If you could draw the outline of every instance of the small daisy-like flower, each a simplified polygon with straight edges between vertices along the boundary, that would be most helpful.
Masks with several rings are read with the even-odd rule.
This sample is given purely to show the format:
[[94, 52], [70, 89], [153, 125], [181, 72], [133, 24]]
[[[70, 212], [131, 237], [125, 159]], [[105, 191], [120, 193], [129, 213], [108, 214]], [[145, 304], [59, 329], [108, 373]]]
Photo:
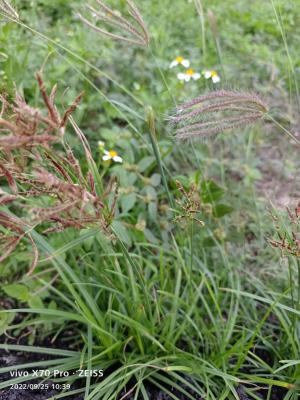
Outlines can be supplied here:
[[102, 141], [98, 141], [98, 149], [101, 151], [103, 151], [105, 146], [105, 143]]
[[190, 64], [190, 61], [186, 59], [185, 59], [181, 56], [179, 56], [175, 58], [176, 59], [172, 61], [170, 65], [170, 68], [172, 68], [178, 65], [182, 65], [186, 68], [189, 68]]
[[141, 85], [137, 82], [134, 82], [133, 85], [134, 89], [138, 91], [141, 89]]
[[191, 80], [189, 79], [197, 80], [201, 77], [200, 73], [195, 72], [193, 69], [188, 69], [183, 73], [178, 73], [177, 75], [178, 79], [182, 81], [188, 82]]
[[123, 161], [121, 157], [120, 157], [116, 151], [112, 150], [106, 151], [108, 150], [104, 150], [104, 154], [102, 158], [103, 161], [107, 161], [112, 160], [117, 163], [122, 163]]
[[207, 79], [211, 78], [213, 83], [217, 83], [220, 82], [220, 78], [216, 71], [212, 70], [210, 71], [204, 71], [204, 77]]

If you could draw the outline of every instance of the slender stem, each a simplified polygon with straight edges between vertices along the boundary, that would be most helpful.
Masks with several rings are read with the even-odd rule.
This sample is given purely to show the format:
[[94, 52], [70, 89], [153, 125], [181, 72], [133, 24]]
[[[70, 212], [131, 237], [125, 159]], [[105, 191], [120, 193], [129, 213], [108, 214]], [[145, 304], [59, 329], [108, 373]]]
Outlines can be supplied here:
[[298, 286], [297, 303], [297, 309], [300, 310], [300, 260], [298, 259], [297, 259], [298, 279]]
[[[92, 330], [90, 326], [91, 325], [88, 325], [87, 332], [87, 347], [88, 351], [87, 364], [87, 369], [90, 370], [92, 369], [92, 362], [93, 342]], [[88, 398], [90, 390], [91, 382], [91, 375], [89, 374], [87, 374], [86, 381], [85, 394], [85, 398]]]
[[155, 157], [159, 168], [164, 187], [165, 187], [166, 193], [168, 198], [169, 204], [171, 208], [174, 208], [174, 203], [169, 190], [167, 181], [163, 166], [161, 157], [160, 153], [156, 139], [155, 118], [154, 117], [152, 108], [151, 107], [147, 109], [148, 119], [148, 124], [150, 132], [150, 139]]
[[164, 84], [171, 99], [175, 106], [176, 108], [177, 104], [176, 99], [171, 91], [166, 79], [165, 75], [162, 70], [157, 61], [157, 57], [155, 57], [154, 53], [152, 48], [150, 48], [150, 50], [151, 56], [154, 62]]
[[124, 86], [120, 84], [114, 79], [106, 73], [101, 70], [76, 53], [70, 49], [61, 44], [26, 24], [18, 20], [16, 20], [5, 15], [0, 12], [0, 15], [4, 16], [11, 21], [16, 23], [42, 39], [52, 44], [57, 48], [59, 48], [86, 65], [100, 74], [110, 81], [123, 91], [141, 106], [144, 106], [143, 102], [135, 96]]
[[291, 293], [291, 297], [292, 307], [295, 308], [295, 303], [293, 287], [293, 277], [292, 268], [290, 262], [289, 263], [288, 267], [289, 273], [290, 289]]
[[191, 283], [192, 279], [193, 262], [194, 252], [194, 244], [193, 246], [194, 238], [194, 222], [192, 219], [190, 229], [190, 253], [191, 257], [190, 264], [190, 268], [189, 283]]
[[[295, 309], [294, 289], [293, 286], [293, 275], [292, 268], [290, 260], [289, 260], [288, 264], [289, 278], [290, 287], [291, 301], [292, 307]], [[292, 330], [294, 334], [296, 327], [296, 325], [297, 318], [294, 314], [292, 318], [293, 319]]]
[[283, 132], [287, 134], [293, 141], [299, 145], [300, 145], [300, 141], [289, 131], [282, 125], [269, 114], [267, 112], [266, 116], [275, 124], [280, 128], [284, 131]]
[[[292, 58], [289, 49], [287, 41], [286, 33], [282, 22], [282, 18], [280, 14], [280, 8], [277, 12], [276, 4], [275, 6], [274, 0], [270, 0], [280, 32], [284, 46], [288, 61], [288, 67], [289, 81], [291, 81], [291, 74], [293, 79], [295, 87], [297, 100], [298, 104], [298, 108], [300, 109], [300, 101], [299, 88], [297, 78]], [[289, 82], [290, 90], [290, 98], [291, 96], [291, 90], [292, 92], [291, 82]]]
[[206, 54], [206, 46], [205, 27], [205, 23], [203, 6], [202, 5], [201, 0], [194, 0], [195, 6], [200, 20], [201, 28], [202, 49], [202, 55], [205, 60]]
[[220, 44], [219, 35], [216, 18], [213, 12], [209, 10], [208, 14], [208, 18], [210, 25], [213, 37], [215, 44], [215, 46], [220, 65], [225, 82], [226, 80], [226, 75], [224, 66], [223, 57]]

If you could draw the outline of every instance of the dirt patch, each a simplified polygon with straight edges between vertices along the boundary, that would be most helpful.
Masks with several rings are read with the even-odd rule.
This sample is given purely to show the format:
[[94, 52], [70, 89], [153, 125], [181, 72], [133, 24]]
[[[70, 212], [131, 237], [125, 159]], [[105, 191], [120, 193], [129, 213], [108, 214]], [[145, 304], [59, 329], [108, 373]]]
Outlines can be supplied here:
[[[257, 146], [257, 157], [259, 161], [258, 169], [261, 171], [261, 179], [257, 181], [257, 186], [258, 195], [264, 198], [276, 208], [283, 210], [287, 207], [291, 208], [295, 207], [300, 198], [300, 181], [299, 177], [300, 165], [300, 159], [299, 155], [300, 147], [291, 139], [286, 137], [282, 132], [277, 131], [276, 127], [272, 125], [267, 126], [266, 138], [264, 142]], [[294, 134], [300, 142], [300, 133], [295, 129], [293, 129]]]
[[[46, 400], [59, 395], [61, 391], [51, 387], [56, 384], [50, 380], [43, 383], [49, 386], [47, 389], [31, 389], [27, 386], [26, 388], [22, 388], [22, 384], [17, 388], [6, 388], [0, 390], [0, 400]], [[33, 354], [18, 352], [7, 352], [3, 350], [0, 350], [0, 368], [18, 365], [31, 362], [39, 361], [51, 358], [47, 355]], [[174, 395], [180, 400], [188, 400], [190, 397], [182, 393], [170, 385], [167, 389], [172, 395], [167, 394], [163, 391], [150, 384], [145, 383], [145, 387], [150, 400], [172, 400]], [[288, 391], [282, 388], [273, 387], [269, 400], [282, 400]], [[134, 393], [131, 389], [134, 385], [129, 384], [127, 388], [118, 396], [118, 400], [134, 400]], [[251, 400], [247, 394], [243, 386], [239, 386], [237, 390], [240, 400]], [[180, 386], [197, 400], [205, 400], [200, 396], [195, 394], [191, 388], [183, 385], [179, 382]], [[256, 394], [259, 398], [263, 400], [267, 399], [268, 390], [260, 389]], [[0, 383], [12, 379], [10, 373], [5, 373], [0, 375]], [[67, 399], [74, 400], [84, 400], [84, 394], [76, 394], [78, 395], [68, 396]], [[40, 383], [41, 381], [34, 380], [26, 382], [26, 385]], [[77, 389], [79, 388], [74, 386], [70, 389]], [[142, 399], [141, 395], [138, 400]]]
[[[40, 380], [30, 380], [19, 383], [0, 390], [0, 400], [45, 400], [57, 395], [62, 392], [58, 389], [56, 389], [56, 383], [50, 380], [43, 382]], [[12, 352], [8, 352], [1, 349], [0, 352], [0, 368], [11, 367], [27, 363], [51, 359], [51, 356], [32, 353]], [[9, 381], [9, 380], [13, 379], [11, 372], [0, 374], [0, 383]], [[84, 396], [80, 394], [80, 395], [69, 396], [68, 399], [73, 400], [83, 400]], [[29, 369], [28, 372], [32, 372]], [[76, 387], [72, 388], [76, 390]]]

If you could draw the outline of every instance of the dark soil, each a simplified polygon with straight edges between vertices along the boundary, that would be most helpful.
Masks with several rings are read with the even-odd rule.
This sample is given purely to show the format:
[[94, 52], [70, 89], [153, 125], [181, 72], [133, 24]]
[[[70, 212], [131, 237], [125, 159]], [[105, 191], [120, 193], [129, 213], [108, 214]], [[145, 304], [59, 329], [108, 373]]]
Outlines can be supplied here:
[[[0, 390], [0, 400], [45, 400], [59, 394], [61, 391], [51, 388], [53, 381], [47, 381], [50, 387], [46, 390], [38, 389], [32, 390], [29, 388], [24, 389], [22, 388], [7, 388]], [[30, 362], [45, 360], [49, 356], [45, 355], [24, 353], [18, 352], [9, 353], [3, 350], [0, 350], [0, 367], [12, 366]], [[172, 400], [172, 397], [162, 391], [151, 385], [146, 385], [146, 389], [150, 400]], [[270, 400], [282, 400], [286, 394], [286, 390], [281, 388], [273, 387]], [[129, 387], [120, 394], [119, 399], [128, 400], [133, 400], [135, 395], [130, 392], [130, 384]], [[181, 400], [188, 400], [187, 396], [172, 387], [167, 388], [172, 394], [177, 396]], [[245, 392], [244, 387], [240, 386], [237, 391], [241, 400], [251, 400]], [[205, 400], [197, 395], [189, 388], [182, 385], [181, 386], [197, 400]], [[267, 399], [267, 390], [261, 390], [255, 394], [263, 400]], [[77, 394], [79, 395], [68, 396], [68, 399], [73, 400], [84, 400], [84, 394]], [[0, 383], [12, 378], [8, 372], [4, 374], [0, 375]], [[28, 381], [25, 383], [38, 383], [38, 381]], [[73, 390], [79, 387], [72, 387]]]
[[[288, 391], [283, 388], [277, 387], [273, 387], [272, 390], [270, 398], [272, 400], [282, 400], [285, 396], [287, 392]], [[240, 398], [240, 400], [252, 400], [252, 398], [251, 398], [247, 395], [243, 386], [241, 386], [237, 388], [237, 392]], [[268, 394], [268, 390], [266, 390], [260, 389], [259, 391], [255, 392], [256, 396], [257, 396], [262, 400], [263, 400], [267, 399]]]
[[[48, 381], [49, 387], [47, 390], [25, 388], [7, 388], [0, 390], [0, 400], [45, 400], [61, 393], [60, 390], [52, 389], [52, 381]], [[0, 350], [0, 368], [48, 359], [52, 356], [46, 355], [25, 353], [19, 352], [7, 352], [3, 350]], [[172, 397], [160, 390], [150, 384], [147, 384], [146, 389], [150, 400], [172, 400]], [[282, 400], [286, 394], [286, 390], [282, 388], [273, 387], [270, 400]], [[134, 400], [134, 392], [133, 395], [129, 389], [133, 386], [129, 384], [127, 389], [126, 389], [119, 395], [119, 399], [128, 400]], [[168, 387], [168, 391], [177, 396], [181, 400], [188, 400], [187, 396], [172, 387]], [[237, 391], [241, 400], [251, 400], [249, 396], [247, 395], [243, 386], [239, 386]], [[205, 400], [197, 395], [189, 388], [182, 385], [180, 386], [198, 400]], [[0, 374], [0, 383], [12, 379], [10, 373]], [[267, 390], [260, 389], [256, 394], [258, 396], [263, 400], [267, 398]], [[68, 399], [73, 400], [84, 400], [84, 394], [77, 394], [79, 395], [68, 396]], [[26, 384], [31, 383], [37, 383], [42, 381], [27, 381]], [[79, 387], [73, 386], [71, 389], [76, 389]]]
[[[49, 385], [48, 389], [31, 389], [30, 386], [26, 388], [21, 387], [0, 389], [0, 400], [46, 400], [61, 393], [60, 389], [52, 388], [53, 381], [44, 382]], [[33, 362], [52, 359], [53, 356], [45, 354], [14, 351], [9, 352], [0, 349], [0, 368], [18, 365]], [[50, 338], [44, 338], [39, 342], [35, 343], [36, 346], [52, 348], [57, 348], [69, 350], [79, 350], [69, 345], [73, 341], [69, 339], [75, 334], [73, 330], [66, 330], [59, 336], [53, 345]], [[155, 386], [149, 383], [144, 384], [150, 400], [172, 400], [171, 396], [160, 390]], [[24, 333], [18, 338], [8, 338], [4, 336], [0, 337], [0, 343], [4, 343], [26, 345], [28, 336]], [[134, 382], [129, 382], [128, 385], [119, 396], [117, 400], [134, 400], [134, 395], [130, 389], [134, 386]], [[273, 387], [269, 400], [282, 400], [287, 392], [284, 388]], [[272, 356], [262, 347], [257, 347], [253, 351], [272, 366], [273, 361]], [[188, 397], [172, 387], [167, 387], [167, 390], [181, 400], [188, 400]], [[243, 386], [239, 386], [237, 390], [240, 400], [252, 400], [247, 395]], [[197, 400], [205, 400], [188, 387], [179, 383], [182, 388]], [[12, 377], [9, 372], [0, 375], [0, 383], [10, 380]], [[267, 390], [261, 389], [255, 394], [263, 400], [267, 398]], [[84, 394], [76, 394], [78, 395], [68, 396], [67, 399], [74, 400], [84, 400]], [[80, 389], [80, 379], [72, 385], [70, 390]], [[26, 385], [34, 383], [42, 383], [41, 379], [38, 380], [26, 381]], [[15, 321], [19, 323], [23, 316], [17, 315]], [[114, 371], [106, 371], [107, 374]], [[244, 371], [249, 373], [251, 371]]]
[[[27, 387], [22, 389], [22, 383], [16, 388], [12, 387], [8, 387], [4, 389], [0, 389], [0, 400], [45, 400], [59, 394], [61, 390], [57, 390], [51, 387], [55, 383], [51, 381], [43, 382], [43, 383], [48, 385], [48, 389], [32, 389], [27, 385], [41, 383], [38, 379], [24, 382]], [[51, 358], [49, 355], [33, 354], [18, 352], [8, 352], [0, 349], [0, 368], [12, 366], [32, 362], [45, 360]], [[5, 382], [13, 378], [12, 377], [9, 372], [8, 373], [0, 374], [0, 383]], [[68, 399], [73, 400], [83, 400], [84, 396], [81, 394], [79, 395], [69, 396]]]
[[[145, 388], [147, 392], [148, 396], [150, 400], [172, 400], [173, 398], [164, 392], [158, 389], [152, 384], [145, 382]], [[118, 400], [134, 400], [134, 393], [130, 393], [130, 386], [133, 387], [134, 383], [128, 385], [128, 389], [123, 390], [121, 394], [119, 395]], [[191, 399], [176, 389], [172, 387], [168, 387], [167, 385], [163, 384], [166, 388], [171, 393], [181, 400]], [[188, 393], [193, 396], [195, 400], [203, 400], [205, 399], [195, 393], [195, 392], [185, 385], [180, 383], [180, 386]], [[138, 397], [138, 400], [142, 400], [143, 396], [142, 395]], [[126, 396], [126, 392], [129, 394]]]
[[[10, 388], [0, 389], [0, 400], [45, 400], [61, 393], [60, 390], [51, 389], [53, 382], [50, 380], [44, 383], [49, 385], [48, 390], [36, 389], [31, 390], [30, 387], [24, 388]], [[9, 352], [0, 349], [0, 368], [44, 360], [51, 359], [51, 356], [37, 353], [17, 352]], [[150, 400], [172, 400], [172, 397], [166, 394], [162, 391], [151, 385], [147, 385], [146, 388]], [[128, 384], [128, 388], [119, 395], [119, 399], [123, 398], [125, 400], [133, 400], [135, 394], [131, 395], [130, 389], [134, 384], [132, 385]], [[181, 400], [186, 400], [186, 396], [171, 387], [167, 389]], [[12, 377], [9, 372], [4, 374], [0, 374], [0, 383], [12, 379]], [[84, 394], [79, 394], [66, 397], [71, 400], [84, 400]], [[49, 342], [51, 341], [46, 339], [41, 343], [35, 344], [42, 347], [55, 347]], [[185, 390], [194, 396], [196, 400], [203, 400], [201, 397], [196, 395], [190, 388], [184, 387]], [[17, 343], [4, 337], [0, 337], [0, 343], [4, 341], [16, 344]], [[41, 383], [41, 381], [35, 380], [30, 381], [25, 381], [26, 385], [37, 383]], [[66, 348], [66, 344], [63, 344], [58, 341], [55, 346], [62, 348]], [[19, 344], [26, 344], [26, 338], [20, 342], [17, 342]], [[78, 386], [72, 386], [71, 390], [74, 389], [78, 389]]]

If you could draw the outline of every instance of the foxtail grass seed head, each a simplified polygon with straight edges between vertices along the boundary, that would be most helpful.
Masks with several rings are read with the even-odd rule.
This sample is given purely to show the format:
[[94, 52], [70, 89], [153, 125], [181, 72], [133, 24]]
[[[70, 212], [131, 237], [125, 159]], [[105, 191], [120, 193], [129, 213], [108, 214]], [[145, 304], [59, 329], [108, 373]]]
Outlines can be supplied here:
[[0, 14], [10, 19], [17, 20], [19, 20], [19, 15], [15, 8], [6, 0], [0, 0]]
[[230, 90], [218, 90], [198, 97], [179, 106], [176, 111], [174, 116], [170, 118], [171, 122], [176, 128], [175, 134], [177, 139], [188, 139], [196, 137], [203, 138], [207, 138], [224, 131], [233, 129], [237, 127], [242, 127], [255, 122], [264, 117], [268, 110], [267, 106], [261, 98], [255, 93], [245, 92]]
[[[78, 16], [84, 23], [98, 33], [113, 39], [144, 47], [147, 47], [149, 43], [149, 34], [144, 21], [136, 5], [130, 0], [126, 0], [128, 11], [130, 18], [123, 17], [120, 12], [112, 9], [101, 0], [96, 0], [99, 9], [97, 9], [87, 3], [86, 10], [90, 13], [91, 17], [90, 19], [79, 13]], [[108, 30], [96, 25], [99, 20], [108, 28], [113, 28], [113, 30]]]

